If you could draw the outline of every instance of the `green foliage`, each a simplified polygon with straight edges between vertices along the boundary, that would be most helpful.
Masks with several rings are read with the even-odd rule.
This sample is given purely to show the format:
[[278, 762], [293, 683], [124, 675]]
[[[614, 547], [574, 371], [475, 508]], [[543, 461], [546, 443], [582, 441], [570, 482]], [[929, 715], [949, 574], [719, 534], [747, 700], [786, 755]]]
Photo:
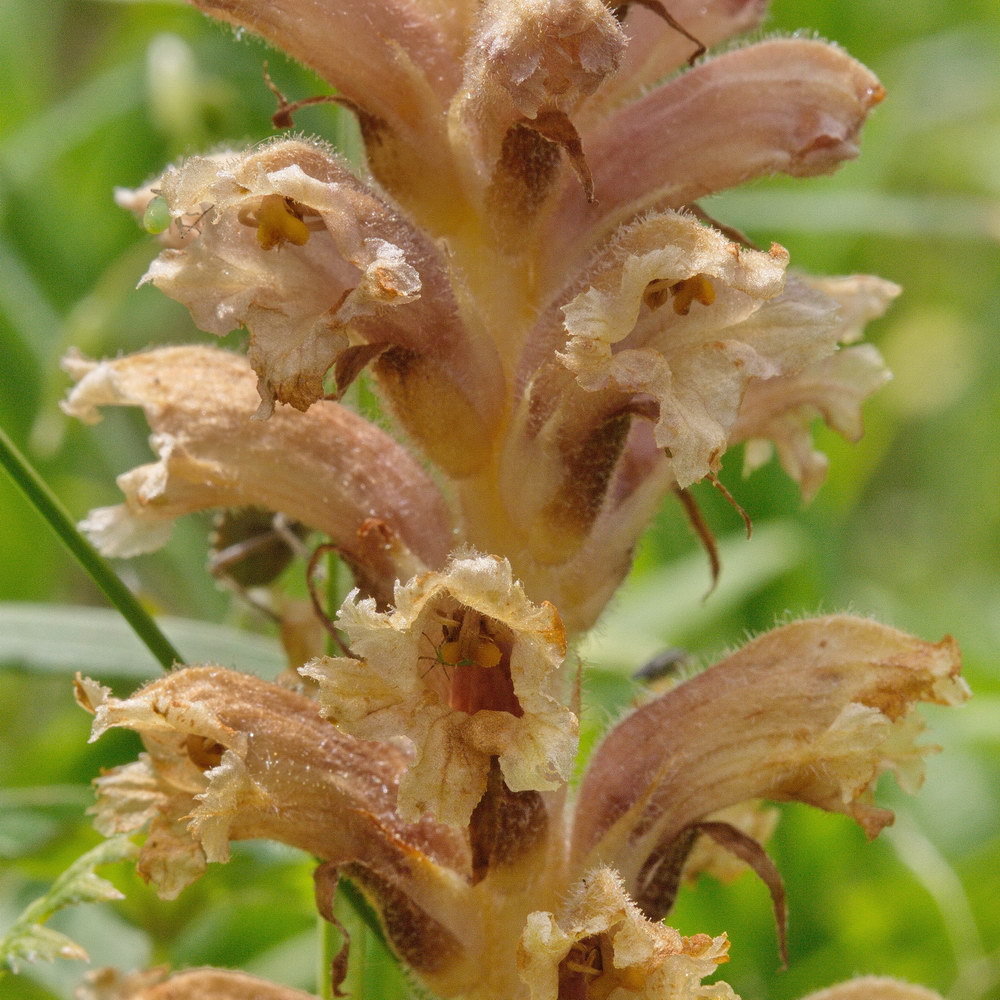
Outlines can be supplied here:
[[94, 868], [134, 856], [136, 849], [127, 838], [117, 837], [105, 841], [79, 858], [57, 878], [47, 893], [33, 902], [25, 909], [0, 941], [0, 975], [5, 971], [18, 972], [23, 964], [52, 961], [63, 958], [86, 961], [88, 957], [84, 949], [66, 935], [45, 925], [59, 910], [88, 903], [100, 903], [121, 899], [122, 895], [111, 883], [96, 875]]
[[[1000, 574], [999, 354], [994, 345], [1000, 321], [1000, 10], [994, 0], [877, 0], [863, 5], [774, 0], [770, 30], [816, 29], [868, 63], [882, 78], [889, 96], [866, 128], [861, 159], [828, 179], [767, 181], [710, 199], [705, 209], [766, 245], [773, 239], [790, 248], [795, 265], [819, 273], [875, 272], [902, 284], [906, 294], [871, 332], [897, 376], [868, 408], [866, 438], [856, 447], [824, 434], [832, 475], [808, 510], [801, 510], [793, 488], [774, 466], [741, 480], [737, 455], [729, 459], [722, 479], [755, 521], [754, 539], [737, 539], [738, 518], [709, 486], [695, 490], [706, 517], [725, 541], [721, 584], [707, 600], [708, 570], [676, 505], [667, 504], [640, 552], [632, 579], [583, 653], [598, 668], [588, 681], [589, 740], [635, 697], [630, 675], [656, 649], [680, 644], [702, 662], [784, 615], [850, 608], [930, 638], [956, 633], [976, 698], [961, 711], [930, 713], [932, 740], [944, 746], [918, 799], [881, 793], [900, 816], [897, 830], [870, 846], [846, 819], [787, 809], [772, 845], [790, 896], [790, 970], [780, 975], [766, 890], [749, 876], [725, 887], [706, 879], [683, 893], [672, 920], [686, 933], [728, 931], [735, 944], [724, 977], [748, 1000], [785, 1000], [862, 971], [927, 982], [954, 1000], [992, 1000], [1000, 995], [1000, 753], [997, 596]], [[113, 413], [96, 429], [76, 427], [57, 411], [67, 384], [58, 362], [70, 344], [99, 357], [163, 342], [202, 341], [184, 310], [149, 288], [134, 289], [156, 249], [150, 236], [111, 200], [114, 186], [135, 186], [183, 154], [268, 136], [273, 99], [261, 79], [264, 58], [282, 91], [299, 98], [329, 89], [280, 55], [177, 4], [2, 0], [0, 17], [0, 423], [74, 515], [118, 500], [114, 476], [149, 459], [145, 428], [134, 412]], [[18, 491], [0, 476], [0, 930], [21, 926], [18, 914], [97, 840], [83, 815], [98, 769], [135, 757], [132, 735], [112, 732], [96, 748], [87, 744], [88, 720], [72, 703], [70, 677], [79, 668], [123, 692], [159, 668], [119, 625], [98, 616], [104, 600]], [[305, 989], [314, 989], [317, 954], [309, 860], [277, 847], [244, 844], [173, 903], [163, 904], [130, 872], [116, 878], [125, 900], [58, 912], [33, 946], [56, 954], [63, 933], [81, 942], [96, 963], [230, 963]], [[182, 621], [164, 630], [185, 656], [229, 662], [273, 676], [275, 642], [217, 588], [205, 572], [207, 521], [194, 518], [179, 526], [167, 551], [116, 566], [146, 608]], [[30, 966], [0, 980], [0, 1000], [69, 998], [80, 965]], [[365, 964], [362, 996], [394, 1000], [410, 990], [384, 955]], [[300, 127], [350, 145], [352, 127], [329, 105], [302, 110]], [[43, 925], [57, 890], [53, 888], [27, 920]], [[199, 621], [215, 625], [210, 643], [196, 634]]]

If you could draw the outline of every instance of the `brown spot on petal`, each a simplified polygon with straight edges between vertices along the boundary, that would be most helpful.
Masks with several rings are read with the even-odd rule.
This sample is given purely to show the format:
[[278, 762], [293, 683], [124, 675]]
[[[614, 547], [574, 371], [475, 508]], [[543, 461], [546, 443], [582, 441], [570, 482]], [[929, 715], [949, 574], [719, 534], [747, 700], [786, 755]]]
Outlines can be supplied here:
[[536, 791], [513, 792], [508, 788], [501, 774], [496, 758], [492, 759], [486, 793], [471, 814], [469, 833], [473, 854], [473, 882], [480, 882], [495, 866], [512, 864], [543, 841], [548, 829], [548, 818], [541, 796]]
[[563, 443], [563, 480], [557, 493], [544, 510], [540, 520], [542, 527], [533, 537], [533, 551], [538, 559], [556, 561], [562, 559], [568, 551], [576, 547], [589, 530], [603, 505], [610, 481], [628, 435], [633, 415], [629, 408], [607, 415], [600, 423], [581, 438], [575, 438]]
[[380, 916], [386, 936], [397, 954], [417, 973], [432, 975], [440, 973], [461, 958], [463, 950], [460, 942], [455, 936], [387, 878], [357, 863], [342, 866], [343, 873], [359, 886], [367, 896], [371, 897]]
[[499, 245], [510, 253], [519, 249], [525, 237], [525, 231], [544, 203], [558, 175], [560, 162], [559, 147], [525, 120], [514, 125], [508, 131], [503, 141], [501, 154], [486, 194], [486, 203]]

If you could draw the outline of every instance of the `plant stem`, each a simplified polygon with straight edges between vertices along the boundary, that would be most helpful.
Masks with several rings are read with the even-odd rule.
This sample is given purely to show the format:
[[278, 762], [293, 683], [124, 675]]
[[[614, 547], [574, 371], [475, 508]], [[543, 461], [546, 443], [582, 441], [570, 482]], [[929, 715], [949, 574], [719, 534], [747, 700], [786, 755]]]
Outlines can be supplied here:
[[80, 532], [69, 514], [55, 495], [5, 433], [0, 427], [0, 463], [31, 504], [100, 588], [165, 670], [183, 659], [138, 600], [115, 573], [108, 563]]

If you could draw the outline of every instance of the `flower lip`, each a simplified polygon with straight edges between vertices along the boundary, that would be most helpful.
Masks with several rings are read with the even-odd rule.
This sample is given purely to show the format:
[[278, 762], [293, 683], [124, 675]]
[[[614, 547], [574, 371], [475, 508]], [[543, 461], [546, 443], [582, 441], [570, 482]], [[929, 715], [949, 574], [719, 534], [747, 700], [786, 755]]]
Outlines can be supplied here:
[[507, 562], [497, 557], [468, 554], [455, 557], [443, 571], [422, 574], [396, 589], [393, 609], [381, 613], [371, 601], [348, 597], [337, 618], [355, 658], [322, 658], [301, 671], [320, 682], [320, 699], [328, 716], [344, 729], [366, 739], [402, 735], [414, 744], [417, 756], [401, 783], [400, 808], [409, 817], [429, 811], [445, 822], [464, 826], [485, 790], [492, 758], [497, 758], [507, 786], [513, 791], [556, 789], [568, 775], [576, 745], [577, 719], [555, 696], [556, 674], [566, 652], [565, 631], [553, 606], [529, 602]]

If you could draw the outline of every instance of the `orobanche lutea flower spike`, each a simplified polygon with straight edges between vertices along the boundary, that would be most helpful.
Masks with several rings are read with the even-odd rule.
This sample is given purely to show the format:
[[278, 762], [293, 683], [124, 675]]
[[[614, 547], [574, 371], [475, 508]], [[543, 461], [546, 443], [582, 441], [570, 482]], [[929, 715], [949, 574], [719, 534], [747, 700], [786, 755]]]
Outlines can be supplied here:
[[[367, 898], [399, 960], [434, 994], [483, 1000], [673, 1000], [735, 997], [725, 982], [703, 983], [728, 956], [725, 935], [684, 937], [664, 924], [682, 880], [733, 855], [753, 868], [770, 889], [784, 949], [784, 887], [761, 842], [771, 821], [759, 801], [796, 800], [851, 816], [873, 837], [893, 816], [871, 800], [876, 778], [888, 769], [911, 791], [923, 776], [917, 703], [955, 704], [966, 697], [954, 642], [925, 643], [868, 620], [840, 615], [784, 625], [637, 709], [612, 728], [593, 755], [577, 794], [567, 788], [577, 748], [580, 682], [572, 641], [593, 625], [627, 572], [640, 533], [671, 492], [712, 547], [688, 487], [716, 476], [728, 448], [742, 442], [747, 470], [776, 454], [809, 498], [827, 467], [809, 432], [817, 416], [852, 441], [861, 435], [861, 403], [888, 377], [877, 351], [856, 341], [899, 291], [876, 277], [815, 278], [792, 271], [784, 247], [759, 248], [701, 211], [697, 199], [761, 175], [827, 173], [855, 155], [862, 122], [884, 94], [874, 75], [831, 44], [798, 37], [716, 48], [764, 19], [762, 0], [633, 0], [327, 0], [194, 0], [205, 12], [261, 35], [325, 77], [360, 124], [367, 161], [363, 178], [322, 141], [283, 134], [250, 149], [189, 158], [119, 201], [145, 220], [164, 248], [143, 279], [184, 304], [205, 332], [247, 331], [247, 358], [206, 346], [170, 347], [96, 363], [73, 355], [67, 412], [94, 423], [105, 405], [142, 407], [158, 460], [119, 477], [124, 503], [92, 512], [83, 525], [106, 555], [129, 556], [164, 545], [176, 517], [203, 509], [263, 508], [296, 529], [288, 545], [337, 551], [357, 583], [336, 615], [337, 656], [301, 641], [289, 655], [299, 674], [274, 684], [213, 665], [185, 666], [122, 700], [94, 681], [78, 680], [78, 699], [94, 716], [94, 737], [114, 726], [138, 731], [147, 752], [98, 779], [97, 827], [107, 834], [146, 831], [138, 868], [169, 899], [229, 854], [231, 841], [266, 836], [314, 854], [319, 903], [326, 917], [338, 878], [348, 877]], [[86, 996], [132, 998], [301, 994], [220, 969], [94, 976]], [[926, 991], [880, 978], [824, 990], [823, 1000], [926, 998]], [[355, 414], [340, 400], [363, 372], [377, 391], [394, 433]], [[292, 604], [273, 594], [269, 607], [287, 626]], [[286, 125], [296, 107], [270, 82]]]

